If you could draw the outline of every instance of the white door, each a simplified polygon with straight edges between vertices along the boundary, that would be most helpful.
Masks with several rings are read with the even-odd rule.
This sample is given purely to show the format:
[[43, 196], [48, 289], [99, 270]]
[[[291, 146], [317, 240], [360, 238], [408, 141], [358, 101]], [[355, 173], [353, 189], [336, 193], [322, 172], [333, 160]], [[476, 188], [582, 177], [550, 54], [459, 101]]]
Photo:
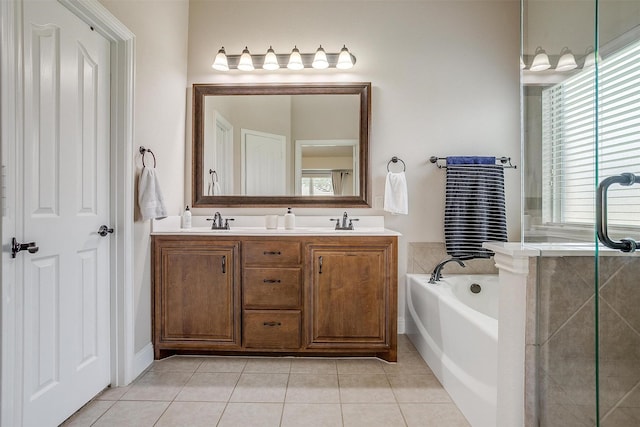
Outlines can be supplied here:
[[101, 237], [97, 232], [100, 226], [109, 222], [109, 89], [110, 43], [55, 1], [25, 1], [23, 22], [24, 46], [24, 101], [25, 117], [22, 173], [18, 173], [23, 188], [22, 207], [22, 237], [27, 241], [34, 241], [39, 248], [38, 253], [21, 252], [17, 254], [19, 282], [23, 284], [23, 345], [21, 349], [23, 384], [22, 418], [24, 426], [54, 426], [60, 423], [110, 383], [110, 346], [109, 237]]
[[287, 168], [286, 157], [286, 136], [244, 129], [241, 129], [242, 167], [242, 181], [243, 195], [264, 196], [287, 195], [286, 179]]
[[207, 117], [205, 120], [204, 171], [204, 186], [207, 196], [233, 195], [233, 127], [229, 121], [221, 114], [217, 110], [213, 110], [212, 118]]

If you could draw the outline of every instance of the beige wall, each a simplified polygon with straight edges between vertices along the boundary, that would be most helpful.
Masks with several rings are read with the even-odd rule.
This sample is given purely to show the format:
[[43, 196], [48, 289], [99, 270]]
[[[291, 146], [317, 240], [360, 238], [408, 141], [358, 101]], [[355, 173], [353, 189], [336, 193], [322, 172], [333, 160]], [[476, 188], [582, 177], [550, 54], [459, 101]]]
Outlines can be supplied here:
[[[428, 163], [429, 156], [480, 155], [511, 156], [518, 165], [520, 156], [519, 107], [519, 3], [514, 1], [209, 1], [191, 0], [190, 5], [188, 83], [370, 81], [372, 85], [371, 161], [374, 203], [374, 209], [349, 209], [351, 216], [380, 215], [387, 161], [395, 155], [406, 161], [409, 192], [409, 216], [386, 215], [386, 226], [403, 233], [399, 247], [400, 294], [399, 316], [404, 317], [404, 274], [407, 270], [407, 242], [440, 242], [444, 240], [443, 225], [445, 172]], [[289, 52], [295, 43], [302, 52], [313, 52], [320, 43], [328, 51], [337, 51], [345, 43], [358, 59], [352, 71], [314, 70], [242, 73], [237, 71], [222, 73], [211, 70], [211, 64], [219, 46], [224, 46], [228, 54], [239, 54], [246, 45], [253, 53], [264, 53], [270, 44], [279, 53]], [[520, 239], [520, 170], [507, 169], [505, 174], [509, 239]], [[284, 209], [227, 209], [220, 209], [224, 216], [246, 213], [284, 213]], [[341, 209], [297, 209], [296, 214], [341, 214]], [[196, 210], [196, 214], [212, 214], [211, 210]]]
[[[520, 155], [518, 58], [519, 46], [519, 3], [515, 1], [360, 1], [186, 1], [101, 0], [136, 36], [135, 148], [142, 144], [154, 150], [158, 159], [158, 168], [170, 214], [176, 215], [190, 197], [185, 189], [185, 136], [185, 96], [191, 83], [236, 82], [371, 81], [373, 86], [372, 99], [371, 160], [374, 209], [349, 209], [351, 216], [380, 215], [387, 161], [396, 154], [406, 162], [411, 212], [406, 216], [386, 216], [386, 225], [404, 234], [399, 244], [400, 316], [404, 316], [404, 276], [407, 266], [408, 242], [443, 242], [444, 172], [427, 162], [430, 155], [444, 156], [460, 154], [510, 156], [518, 163]], [[329, 51], [337, 51], [344, 42], [357, 57], [357, 64], [351, 71], [315, 70], [242, 73], [238, 72], [222, 73], [212, 71], [210, 65], [219, 47], [224, 45], [228, 53], [239, 53], [246, 44], [252, 51], [264, 53], [270, 43], [277, 52], [288, 52], [296, 43], [303, 52], [314, 51], [320, 43]], [[135, 220], [136, 350], [150, 342], [149, 224]], [[519, 240], [520, 179], [518, 170], [508, 169], [506, 175], [509, 239]], [[246, 213], [284, 213], [284, 209], [220, 209], [224, 216]], [[341, 209], [298, 209], [297, 214], [341, 214]], [[212, 210], [194, 210], [196, 214], [212, 214]]]
[[[169, 215], [176, 215], [183, 209], [185, 116], [185, 93], [187, 50], [188, 0], [152, 1], [134, 1], [100, 0], [105, 7], [135, 34], [134, 153], [136, 157], [135, 171], [137, 176], [142, 166], [137, 148], [142, 145], [154, 151], [157, 159], [157, 167]], [[134, 240], [135, 334], [135, 352], [141, 351], [151, 340], [150, 240], [149, 235], [149, 221], [142, 222], [137, 211], [134, 226]]]

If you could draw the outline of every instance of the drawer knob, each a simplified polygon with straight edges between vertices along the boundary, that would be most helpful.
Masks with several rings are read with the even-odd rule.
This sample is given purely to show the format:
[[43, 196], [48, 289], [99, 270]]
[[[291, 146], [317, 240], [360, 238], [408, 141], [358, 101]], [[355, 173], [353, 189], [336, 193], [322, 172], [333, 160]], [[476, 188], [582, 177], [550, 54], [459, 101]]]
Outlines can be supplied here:
[[264, 283], [272, 284], [275, 283], [281, 283], [281, 280], [279, 279], [264, 279], [263, 282]]
[[281, 252], [279, 251], [264, 251], [263, 254], [266, 255], [281, 255]]
[[268, 322], [264, 322], [263, 325], [266, 326], [272, 327], [277, 326], [281, 326], [281, 322], [270, 321]]

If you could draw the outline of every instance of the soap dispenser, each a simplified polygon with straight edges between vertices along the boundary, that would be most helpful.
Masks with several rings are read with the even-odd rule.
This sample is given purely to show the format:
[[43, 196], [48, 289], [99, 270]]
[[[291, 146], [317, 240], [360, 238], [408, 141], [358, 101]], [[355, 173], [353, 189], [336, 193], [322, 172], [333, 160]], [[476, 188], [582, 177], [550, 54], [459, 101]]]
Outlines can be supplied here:
[[293, 213], [291, 208], [288, 208], [287, 212], [284, 216], [284, 228], [290, 230], [295, 228], [295, 214]]
[[192, 215], [188, 205], [187, 204], [185, 211], [183, 212], [182, 219], [182, 228], [186, 229], [191, 228], [192, 224]]

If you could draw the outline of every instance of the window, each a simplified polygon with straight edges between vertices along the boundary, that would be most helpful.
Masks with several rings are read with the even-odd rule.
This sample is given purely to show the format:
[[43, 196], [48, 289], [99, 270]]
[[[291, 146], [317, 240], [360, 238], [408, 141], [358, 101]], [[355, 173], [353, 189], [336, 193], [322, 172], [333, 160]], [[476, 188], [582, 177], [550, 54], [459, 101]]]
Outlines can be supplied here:
[[333, 196], [333, 187], [331, 173], [330, 171], [316, 171], [302, 170], [302, 184], [301, 189], [302, 195], [313, 196]]
[[[598, 180], [624, 172], [640, 173], [640, 43], [635, 43], [611, 55], [598, 65], [598, 124], [596, 128], [595, 81], [595, 69], [587, 69], [557, 85], [546, 89], [542, 92], [543, 142], [543, 221], [548, 224], [563, 224], [592, 225], [595, 221], [595, 209], [596, 167], [600, 170]], [[640, 227], [640, 186], [622, 187], [615, 185], [609, 189], [608, 206], [609, 225], [624, 227]], [[596, 131], [598, 155], [596, 163]]]

